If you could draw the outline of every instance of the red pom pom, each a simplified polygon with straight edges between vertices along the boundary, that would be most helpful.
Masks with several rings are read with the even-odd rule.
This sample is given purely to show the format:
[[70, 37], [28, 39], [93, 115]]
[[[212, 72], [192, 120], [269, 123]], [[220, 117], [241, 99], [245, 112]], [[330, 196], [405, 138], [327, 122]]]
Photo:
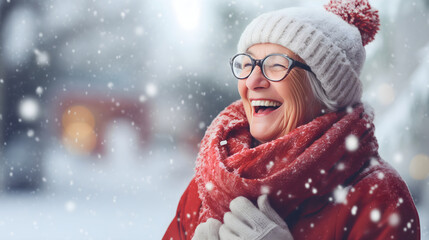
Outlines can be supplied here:
[[379, 29], [380, 23], [379, 19], [378, 10], [372, 9], [367, 0], [331, 0], [328, 4], [324, 6], [326, 10], [338, 15], [346, 21], [351, 24], [355, 25], [359, 30], [362, 38], [362, 42], [364, 46], [373, 40], [376, 34]]

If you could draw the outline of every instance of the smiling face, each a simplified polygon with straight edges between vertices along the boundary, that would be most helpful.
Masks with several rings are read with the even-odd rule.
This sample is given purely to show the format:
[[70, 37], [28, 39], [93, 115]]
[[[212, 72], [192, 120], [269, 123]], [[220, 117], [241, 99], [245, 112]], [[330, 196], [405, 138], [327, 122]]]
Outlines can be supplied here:
[[[305, 69], [294, 67], [283, 81], [275, 82], [270, 81], [263, 76], [260, 68], [257, 65], [250, 76], [246, 79], [238, 80], [238, 90], [241, 97], [250, 127], [250, 132], [253, 137], [260, 142], [263, 143], [273, 140], [285, 135], [297, 127], [310, 121], [320, 114], [321, 106], [313, 94]], [[246, 53], [250, 55], [255, 59], [262, 59], [270, 54], [277, 53], [285, 54], [295, 60], [304, 62], [301, 58], [286, 48], [280, 45], [268, 43], [252, 45]]]

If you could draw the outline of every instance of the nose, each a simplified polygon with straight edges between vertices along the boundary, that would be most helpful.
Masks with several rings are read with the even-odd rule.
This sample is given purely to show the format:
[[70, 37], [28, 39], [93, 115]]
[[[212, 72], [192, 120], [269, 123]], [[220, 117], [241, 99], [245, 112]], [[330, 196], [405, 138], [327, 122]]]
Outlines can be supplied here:
[[259, 66], [255, 66], [255, 67], [250, 75], [245, 81], [246, 81], [246, 85], [249, 89], [253, 90], [260, 89], [268, 88], [270, 84], [269, 80], [265, 78], [260, 67]]

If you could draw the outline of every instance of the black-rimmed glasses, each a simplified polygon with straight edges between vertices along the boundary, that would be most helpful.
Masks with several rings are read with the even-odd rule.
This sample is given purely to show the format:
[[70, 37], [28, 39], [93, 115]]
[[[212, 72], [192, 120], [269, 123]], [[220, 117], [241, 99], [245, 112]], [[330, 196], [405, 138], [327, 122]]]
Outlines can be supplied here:
[[240, 53], [231, 58], [230, 63], [233, 74], [236, 78], [240, 79], [244, 79], [248, 78], [253, 71], [256, 65], [260, 67], [265, 78], [271, 81], [280, 81], [284, 79], [294, 67], [298, 67], [311, 72], [311, 68], [307, 65], [291, 58], [284, 54], [271, 54], [262, 59], [255, 59], [248, 54], [244, 53]]

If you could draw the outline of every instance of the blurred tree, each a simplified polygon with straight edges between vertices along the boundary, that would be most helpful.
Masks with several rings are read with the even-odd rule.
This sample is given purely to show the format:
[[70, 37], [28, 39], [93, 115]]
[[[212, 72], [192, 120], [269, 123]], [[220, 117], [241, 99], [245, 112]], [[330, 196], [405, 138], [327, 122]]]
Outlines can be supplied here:
[[[1, 163], [5, 172], [5, 183], [7, 186], [21, 188], [34, 188], [38, 186], [39, 168], [40, 157], [37, 150], [38, 146], [32, 144], [19, 150], [24, 155], [22, 159], [14, 159], [9, 153], [9, 145], [14, 141], [20, 138], [21, 140], [28, 129], [38, 129], [38, 124], [32, 120], [27, 122], [18, 115], [19, 111], [19, 104], [23, 98], [30, 94], [34, 93], [35, 77], [39, 74], [43, 74], [45, 70], [39, 68], [31, 59], [27, 58], [11, 64], [10, 60], [8, 61], [6, 51], [11, 52], [7, 44], [9, 35], [6, 28], [10, 28], [11, 21], [19, 11], [26, 11], [31, 13], [35, 16], [40, 15], [40, 4], [36, 1], [21, 1], [3, 1], [0, 6], [0, 68], [1, 89], [0, 102], [3, 107], [1, 113], [0, 131], [2, 140], [1, 149]], [[28, 48], [23, 50], [28, 52], [32, 50]], [[36, 25], [35, 21], [27, 24]], [[32, 56], [30, 53], [25, 56]], [[10, 59], [16, 56], [8, 57]], [[12, 52], [12, 54], [20, 54]], [[14, 27], [19, 28], [19, 25]], [[19, 39], [14, 40], [19, 42]]]

